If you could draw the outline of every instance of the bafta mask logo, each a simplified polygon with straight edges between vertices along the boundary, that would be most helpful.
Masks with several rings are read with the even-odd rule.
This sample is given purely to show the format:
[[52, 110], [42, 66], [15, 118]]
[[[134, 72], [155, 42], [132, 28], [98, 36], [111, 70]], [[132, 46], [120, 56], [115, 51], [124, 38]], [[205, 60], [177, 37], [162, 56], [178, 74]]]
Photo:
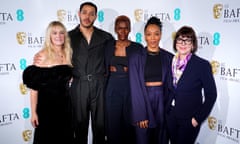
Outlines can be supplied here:
[[27, 142], [28, 141], [32, 138], [32, 130], [24, 130], [22, 133], [23, 140]]
[[171, 37], [172, 35], [172, 40], [174, 40], [176, 36], [176, 32], [172, 32], [172, 33]]
[[19, 86], [21, 94], [25, 95], [26, 93], [27, 95], [27, 89], [26, 85], [25, 85], [22, 83], [21, 82]]
[[217, 74], [218, 70], [220, 65], [218, 61], [211, 61], [212, 72], [213, 74]]
[[208, 126], [211, 130], [215, 130], [215, 129], [217, 125], [217, 119], [214, 117], [208, 117]]
[[135, 19], [138, 23], [139, 22], [142, 20], [143, 10], [141, 9], [136, 9], [134, 12]]
[[27, 37], [25, 32], [19, 32], [16, 34], [16, 38], [19, 44], [21, 45], [25, 44], [26, 38]]
[[221, 4], [215, 4], [213, 7], [213, 14], [215, 19], [219, 19], [222, 15], [223, 5]]
[[61, 9], [57, 11], [57, 14], [58, 20], [62, 22], [65, 21], [66, 11], [62, 9]]

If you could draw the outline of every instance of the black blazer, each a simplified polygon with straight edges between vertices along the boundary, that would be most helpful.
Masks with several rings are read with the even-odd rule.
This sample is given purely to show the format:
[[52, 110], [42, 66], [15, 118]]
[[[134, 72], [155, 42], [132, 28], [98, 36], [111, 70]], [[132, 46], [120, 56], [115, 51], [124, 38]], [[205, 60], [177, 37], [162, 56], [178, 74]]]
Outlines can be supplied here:
[[[209, 62], [193, 54], [191, 58], [188, 62], [186, 67], [180, 79], [179, 80], [176, 88], [173, 87], [173, 82], [172, 73], [171, 73], [169, 78], [168, 79], [168, 100], [166, 108], [166, 109], [170, 109], [172, 100], [175, 99], [175, 109], [176, 117], [179, 118], [190, 118], [194, 117], [200, 125], [207, 117], [211, 111], [214, 104], [216, 100], [217, 94], [216, 86], [214, 78], [212, 73], [211, 66]], [[205, 93], [202, 93], [202, 89], [203, 91]]]

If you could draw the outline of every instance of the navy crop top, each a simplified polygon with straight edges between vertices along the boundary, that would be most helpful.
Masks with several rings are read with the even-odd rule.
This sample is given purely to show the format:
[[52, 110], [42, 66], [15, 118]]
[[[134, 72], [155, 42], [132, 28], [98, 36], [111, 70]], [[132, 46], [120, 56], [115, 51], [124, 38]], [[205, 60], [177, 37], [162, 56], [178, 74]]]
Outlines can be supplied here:
[[123, 67], [128, 67], [128, 61], [126, 56], [113, 56], [111, 60], [111, 66], [115, 66], [117, 70], [117, 71], [121, 72], [125, 71], [123, 69]]

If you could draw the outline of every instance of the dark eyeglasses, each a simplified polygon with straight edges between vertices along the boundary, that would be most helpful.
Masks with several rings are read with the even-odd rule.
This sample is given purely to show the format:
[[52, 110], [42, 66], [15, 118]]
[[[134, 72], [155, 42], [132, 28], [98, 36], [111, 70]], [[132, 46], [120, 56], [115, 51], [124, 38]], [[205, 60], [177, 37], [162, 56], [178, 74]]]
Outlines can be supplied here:
[[188, 45], [192, 44], [192, 39], [187, 39], [177, 38], [176, 41], [177, 44], [183, 44], [184, 42], [184, 45]]

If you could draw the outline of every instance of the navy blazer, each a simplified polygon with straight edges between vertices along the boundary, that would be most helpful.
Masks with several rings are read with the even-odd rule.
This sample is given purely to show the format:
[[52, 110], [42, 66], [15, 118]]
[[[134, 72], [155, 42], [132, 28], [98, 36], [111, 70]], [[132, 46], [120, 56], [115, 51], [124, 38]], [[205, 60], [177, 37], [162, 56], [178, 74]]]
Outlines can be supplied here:
[[[106, 76], [109, 76], [109, 69], [111, 61], [112, 57], [113, 58], [115, 51], [116, 40], [111, 40], [113, 41], [109, 41], [106, 46], [105, 49], [105, 62]], [[129, 56], [130, 56], [140, 49], [144, 48], [143, 47], [140, 43], [137, 43], [133, 41], [132, 40], [130, 44], [126, 49], [126, 57], [129, 58]]]
[[[138, 49], [138, 51], [136, 51], [130, 56], [129, 57], [129, 75], [131, 94], [131, 104], [132, 102], [131, 109], [131, 122], [134, 126], [138, 122], [144, 120], [149, 120], [149, 127], [151, 128], [156, 127], [157, 123], [154, 118], [149, 98], [148, 97], [145, 85], [144, 74], [145, 65], [147, 56], [147, 49], [146, 47], [142, 49]], [[169, 73], [171, 69], [171, 63], [173, 55], [167, 51], [163, 49], [160, 49], [160, 52], [162, 64], [162, 80], [163, 84], [165, 83], [167, 79], [166, 80], [167, 73]]]
[[168, 87], [169, 97], [167, 105], [167, 109], [169, 110], [170, 109], [172, 100], [175, 99], [175, 109], [174, 107], [175, 114], [177, 118], [190, 118], [194, 117], [199, 124], [203, 122], [207, 117], [211, 111], [217, 97], [217, 93], [215, 81], [212, 72], [210, 63], [208, 61], [201, 58], [193, 54], [188, 62], [186, 67], [182, 75], [179, 80], [176, 88], [173, 87], [173, 82], [172, 73], [168, 79]]

